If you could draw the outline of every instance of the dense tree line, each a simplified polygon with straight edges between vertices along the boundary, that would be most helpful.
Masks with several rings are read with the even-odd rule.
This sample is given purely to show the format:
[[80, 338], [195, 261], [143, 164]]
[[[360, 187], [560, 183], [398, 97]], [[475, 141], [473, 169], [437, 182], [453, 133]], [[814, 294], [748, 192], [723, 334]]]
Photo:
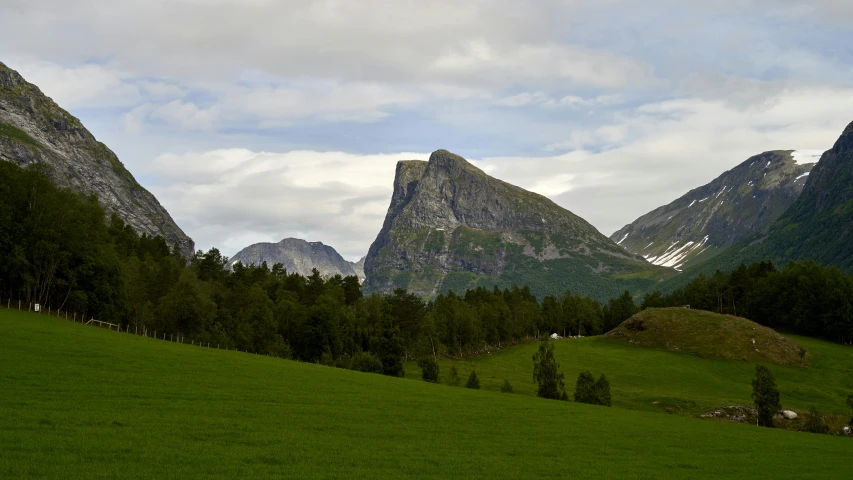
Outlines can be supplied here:
[[288, 272], [280, 266], [228, 266], [228, 259], [214, 248], [185, 260], [161, 238], [139, 235], [115, 215], [105, 222], [105, 213], [95, 200], [53, 186], [42, 166], [22, 169], [8, 161], [0, 165], [0, 295], [68, 311], [142, 331], [154, 331], [253, 352], [400, 376], [403, 360], [428, 356], [462, 356], [557, 332], [563, 335], [598, 335], [621, 321], [635, 309], [628, 292], [603, 307], [597, 302], [570, 292], [538, 302], [527, 287], [470, 290], [463, 296], [447, 293], [427, 302], [401, 289], [385, 296], [363, 296], [357, 277], [322, 278], [316, 271], [308, 278]]
[[694, 308], [741, 316], [771, 328], [784, 330], [804, 335], [819, 337], [847, 344], [853, 342], [853, 276], [846, 275], [836, 268], [822, 266], [810, 261], [788, 263], [783, 269], [777, 269], [771, 262], [759, 262], [747, 266], [742, 264], [736, 269], [728, 273], [718, 271], [711, 277], [700, 275], [683, 287], [665, 295], [658, 292], [648, 294], [642, 299], [641, 308], [689, 305]]

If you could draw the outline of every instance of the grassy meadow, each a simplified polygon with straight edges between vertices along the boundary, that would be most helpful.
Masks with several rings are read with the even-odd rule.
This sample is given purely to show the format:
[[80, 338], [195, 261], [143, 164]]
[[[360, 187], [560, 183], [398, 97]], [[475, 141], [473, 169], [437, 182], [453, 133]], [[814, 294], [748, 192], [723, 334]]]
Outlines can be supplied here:
[[[606, 408], [534, 398], [528, 381], [533, 345], [526, 345], [475, 360], [486, 390], [479, 391], [361, 373], [240, 353], [158, 341], [37, 315], [0, 309], [0, 478], [545, 478], [840, 478], [849, 467], [851, 439], [767, 429], [619, 408]], [[559, 341], [556, 351], [569, 377], [580, 367], [611, 376], [616, 406], [654, 410], [643, 403], [665, 395], [717, 404], [723, 399], [747, 399], [751, 365], [711, 361], [613, 343], [601, 338]], [[840, 363], [842, 350], [827, 344], [799, 339], [814, 351], [812, 373], [775, 369], [783, 390], [783, 401], [800, 402], [824, 389], [819, 405], [836, 406], [835, 386], [847, 370]], [[491, 392], [507, 376], [524, 396]]]
[[[692, 416], [723, 406], [752, 404], [750, 383], [755, 374], [755, 362], [703, 357], [682, 351], [670, 351], [629, 344], [622, 339], [600, 336], [580, 339], [565, 338], [555, 341], [555, 356], [563, 371], [570, 398], [578, 373], [588, 369], [597, 377], [603, 373], [610, 381], [614, 407], [682, 414]], [[783, 407], [802, 412], [813, 406], [826, 413], [848, 413], [845, 398], [853, 392], [853, 348], [806, 337], [785, 335], [808, 350], [809, 367], [788, 367], [765, 363], [773, 372], [780, 390]], [[440, 378], [445, 383], [451, 366], [456, 367], [463, 384], [472, 369], [476, 371], [483, 389], [499, 392], [504, 380], [508, 380], [517, 394], [535, 396], [537, 387], [532, 380], [532, 358], [538, 347], [538, 342], [530, 342], [461, 361], [440, 358]], [[695, 315], [706, 328], [708, 312], [678, 309], [662, 309], [663, 314], [673, 311], [689, 316], [692, 325]], [[407, 362], [406, 376], [413, 379], [420, 378], [421, 371], [414, 362]], [[701, 346], [698, 353], [725, 356], [733, 352], [717, 351], [718, 347]], [[670, 331], [672, 339], [684, 340], [685, 333]], [[723, 342], [718, 342], [709, 333], [708, 344], [728, 346]], [[744, 334], [742, 343], [752, 348], [749, 336]], [[735, 317], [718, 316], [726, 322]], [[760, 337], [759, 344], [771, 341]]]

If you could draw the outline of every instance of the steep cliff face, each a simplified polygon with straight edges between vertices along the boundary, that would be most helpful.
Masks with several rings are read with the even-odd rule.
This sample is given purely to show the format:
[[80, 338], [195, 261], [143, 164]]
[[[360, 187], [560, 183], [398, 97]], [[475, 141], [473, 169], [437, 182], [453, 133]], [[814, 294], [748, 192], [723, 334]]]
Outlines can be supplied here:
[[693, 190], [668, 205], [657, 208], [614, 233], [610, 238], [631, 253], [641, 255], [653, 264], [680, 269], [686, 268], [711, 258], [744, 238], [766, 229], [788, 209], [802, 192], [817, 156], [812, 152], [784, 151], [770, 151], [752, 157], [708, 184]]
[[265, 261], [269, 267], [280, 263], [290, 273], [297, 273], [304, 276], [310, 276], [315, 268], [319, 271], [320, 275], [327, 278], [335, 275], [348, 276], [358, 276], [362, 281], [365, 275], [359, 273], [357, 269], [358, 264], [345, 260], [335, 249], [320, 242], [308, 242], [302, 239], [288, 238], [276, 243], [258, 243], [245, 248], [230, 259], [229, 265], [233, 265], [240, 261], [243, 265], [260, 265]]
[[544, 197], [490, 177], [459, 156], [439, 149], [427, 161], [403, 161], [398, 163], [392, 199], [383, 227], [370, 249], [365, 264], [366, 290], [386, 293], [396, 288], [404, 288], [426, 297], [450, 290], [459, 291], [478, 286], [494, 286], [529, 285], [535, 295], [560, 294], [570, 287], [574, 292], [602, 297], [644, 281], [650, 282], [656, 269], [640, 258], [630, 254], [608, 239], [587, 222]]
[[193, 254], [194, 243], [175, 223], [153, 195], [138, 184], [112, 151], [93, 137], [83, 126], [79, 120], [61, 108], [35, 86], [25, 81], [19, 74], [0, 63], [0, 159], [13, 162], [23, 166], [40, 162], [50, 167], [51, 177], [56, 184], [87, 195], [95, 195], [108, 214], [116, 213], [137, 232], [164, 237], [171, 244], [176, 245], [187, 259]]

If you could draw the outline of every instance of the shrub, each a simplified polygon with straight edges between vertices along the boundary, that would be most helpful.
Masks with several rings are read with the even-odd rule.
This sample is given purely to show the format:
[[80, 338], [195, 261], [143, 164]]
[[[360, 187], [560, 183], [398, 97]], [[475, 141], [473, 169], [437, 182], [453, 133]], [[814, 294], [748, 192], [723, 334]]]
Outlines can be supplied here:
[[418, 365], [422, 372], [422, 376], [423, 380], [433, 383], [438, 383], [439, 373], [439, 365], [433, 357], [429, 356], [423, 358], [418, 361]]
[[358, 352], [353, 355], [350, 368], [356, 371], [383, 374], [383, 366], [381, 361], [375, 356], [368, 352]]
[[806, 421], [804, 427], [804, 431], [812, 433], [825, 434], [829, 432], [829, 426], [824, 421], [822, 417], [816, 408], [813, 405], [806, 416]]
[[534, 380], [539, 386], [537, 394], [539, 397], [552, 399], [565, 400], [569, 400], [565, 390], [564, 378], [564, 374], [559, 371], [559, 363], [556, 362], [554, 355], [554, 346], [547, 337], [546, 337], [540, 345], [537, 353], [533, 356], [534, 368]]
[[596, 404], [597, 397], [595, 390], [595, 380], [591, 372], [587, 371], [583, 371], [579, 375], [576, 381], [576, 386], [574, 396], [574, 401], [579, 403], [592, 404]]
[[[848, 407], [852, 409], [853, 411], [853, 394], [847, 396], [847, 403]], [[848, 425], [853, 426], [853, 414], [851, 414], [851, 417], [848, 423]]]
[[451, 367], [449, 373], [448, 379], [447, 381], [449, 385], [455, 386], [459, 385], [460, 380], [457, 369], [456, 369], [455, 365]]
[[480, 389], [480, 383], [475, 371], [472, 370], [471, 374], [470, 374], [466, 383], [465, 388], [474, 389]]
[[606, 406], [610, 407], [612, 405], [610, 389], [610, 385], [609, 382], [603, 374], [599, 378], [594, 385], [594, 389], [596, 396], [596, 400], [598, 405]]
[[756, 365], [756, 376], [752, 383], [753, 391], [752, 396], [757, 412], [759, 426], [773, 428], [773, 418], [781, 408], [779, 391], [776, 385], [774, 377], [771, 371], [766, 366], [760, 365]]
[[501, 388], [501, 392], [504, 393], [513, 393], [513, 388], [509, 381], [507, 380], [506, 379]]

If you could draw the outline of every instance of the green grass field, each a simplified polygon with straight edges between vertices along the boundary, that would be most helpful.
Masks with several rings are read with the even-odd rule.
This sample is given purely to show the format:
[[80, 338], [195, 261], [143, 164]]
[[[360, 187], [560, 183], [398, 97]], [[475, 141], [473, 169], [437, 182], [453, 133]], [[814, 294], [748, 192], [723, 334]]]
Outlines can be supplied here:
[[[578, 373], [588, 369], [597, 377], [603, 373], [610, 380], [614, 407], [682, 414], [692, 416], [719, 407], [734, 405], [752, 405], [750, 382], [755, 376], [755, 364], [750, 362], [699, 357], [688, 353], [667, 351], [628, 344], [619, 340], [601, 336], [579, 339], [563, 339], [555, 341], [555, 355], [565, 375], [567, 389], [571, 398]], [[809, 350], [810, 367], [785, 367], [769, 364], [779, 385], [783, 407], [803, 412], [813, 405], [823, 412], [841, 414], [849, 411], [845, 403], [846, 396], [853, 392], [853, 348], [805, 337], [787, 336]], [[499, 392], [505, 379], [509, 381], [517, 394], [536, 396], [536, 386], [532, 380], [532, 358], [538, 347], [538, 342], [532, 342], [460, 361], [439, 359], [441, 380], [445, 381], [451, 365], [455, 365], [463, 384], [472, 369], [476, 370], [483, 389]], [[407, 378], [418, 379], [421, 373], [414, 361], [405, 365]]]
[[[797, 433], [616, 408], [590, 406], [432, 384], [147, 339], [45, 317], [0, 309], [0, 478], [542, 478], [844, 478], [853, 444], [849, 438]], [[630, 356], [627, 347], [590, 339], [571, 344], [568, 340], [557, 345], [563, 363], [576, 357], [612, 375], [617, 403], [626, 405], [624, 392], [639, 388], [642, 368], [616, 373]], [[649, 362], [648, 370], [667, 364], [647, 351], [636, 363]], [[520, 363], [503, 352], [519, 379], [525, 376]], [[673, 371], [650, 373], [649, 383]], [[498, 367], [500, 354], [482, 360]], [[621, 349], [624, 358], [603, 362]], [[526, 356], [527, 344], [517, 350]], [[672, 362], [684, 359], [667, 354]]]

